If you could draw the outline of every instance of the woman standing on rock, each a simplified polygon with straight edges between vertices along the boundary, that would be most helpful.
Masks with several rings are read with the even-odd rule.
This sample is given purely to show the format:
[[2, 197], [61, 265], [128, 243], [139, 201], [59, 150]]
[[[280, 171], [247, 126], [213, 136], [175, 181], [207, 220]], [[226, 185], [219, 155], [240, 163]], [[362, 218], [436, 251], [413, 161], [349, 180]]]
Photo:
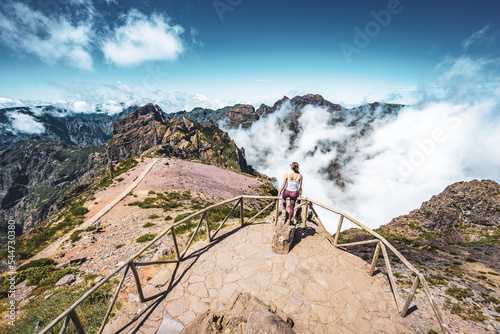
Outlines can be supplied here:
[[287, 219], [286, 214], [286, 199], [290, 197], [290, 206], [289, 210], [288, 219], [291, 225], [293, 222], [293, 217], [295, 202], [302, 192], [302, 184], [303, 178], [299, 171], [299, 166], [297, 162], [293, 162], [290, 166], [291, 166], [291, 171], [285, 174], [282, 186], [279, 193], [282, 194], [282, 206], [283, 212], [285, 216], [285, 220]]

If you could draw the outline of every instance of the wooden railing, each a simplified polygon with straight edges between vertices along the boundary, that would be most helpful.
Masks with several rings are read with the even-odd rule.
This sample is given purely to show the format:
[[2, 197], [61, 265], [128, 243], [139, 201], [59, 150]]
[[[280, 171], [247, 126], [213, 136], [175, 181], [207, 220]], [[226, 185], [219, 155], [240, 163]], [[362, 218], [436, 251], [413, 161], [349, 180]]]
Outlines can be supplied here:
[[[243, 195], [207, 207], [188, 216], [159, 233], [154, 239], [129, 258], [121, 265], [94, 286], [65, 311], [44, 328], [39, 334], [47, 333], [59, 323], [64, 321], [59, 333], [64, 334], [71, 320], [78, 334], [85, 334], [83, 326], [77, 314], [76, 309], [83, 301], [117, 274], [123, 270], [123, 274], [116, 288], [109, 307], [98, 332], [102, 333], [110, 315], [129, 270], [130, 269], [134, 278], [138, 296], [142, 303], [146, 300], [143, 293], [141, 284], [137, 270], [137, 266], [143, 266], [159, 264], [180, 263], [185, 259], [188, 250], [204, 222], [204, 226], [207, 234], [206, 239], [210, 242], [214, 241], [215, 237], [233, 213], [239, 206], [240, 216], [240, 225], [244, 226], [258, 217], [273, 205], [275, 205], [274, 216], [274, 224], [278, 221], [280, 197], [275, 196], [249, 196]], [[423, 275], [404, 258], [387, 240], [356, 220], [339, 211], [307, 198], [299, 198], [300, 204], [296, 206], [296, 210], [301, 207], [305, 207], [305, 218], [310, 209], [324, 232], [326, 237], [334, 247], [344, 247], [372, 243], [377, 243], [369, 274], [372, 275], [381, 249], [383, 254], [396, 304], [400, 315], [405, 318], [409, 306], [419, 285], [422, 284], [444, 334], [450, 332], [438, 306], [435, 302], [431, 292]], [[387, 253], [387, 247], [416, 275], [409, 295], [401, 307], [399, 294], [395, 284], [394, 278]], [[175, 260], [140, 262], [136, 261], [144, 252], [155, 244], [162, 238], [170, 233], [175, 251]], [[337, 244], [344, 217], [349, 220], [375, 237], [376, 239], [345, 244]], [[320, 207], [340, 215], [340, 218], [335, 238], [326, 230], [313, 205]], [[175, 231], [176, 227], [186, 223], [199, 216], [201, 216], [195, 229], [182, 252], [180, 251]], [[231, 202], [236, 202], [230, 211], [217, 229], [211, 234], [208, 211]], [[273, 200], [259, 212], [245, 221], [244, 216], [244, 199], [255, 200]]]

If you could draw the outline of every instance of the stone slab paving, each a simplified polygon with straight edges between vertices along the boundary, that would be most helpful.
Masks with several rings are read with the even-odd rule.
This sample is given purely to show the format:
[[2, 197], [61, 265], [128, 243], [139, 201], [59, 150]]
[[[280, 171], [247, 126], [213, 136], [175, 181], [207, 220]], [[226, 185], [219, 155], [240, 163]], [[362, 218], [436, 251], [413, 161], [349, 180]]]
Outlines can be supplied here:
[[[141, 304], [135, 295], [131, 295], [127, 304], [106, 327], [105, 333], [159, 333], [165, 317], [184, 326], [190, 324], [197, 316], [211, 309], [220, 312], [226, 308], [237, 292], [246, 291], [267, 303], [276, 306], [296, 323], [293, 328], [296, 333], [427, 333], [414, 313], [402, 319], [398, 314], [394, 299], [387, 279], [383, 274], [368, 277], [369, 265], [361, 259], [344, 251], [334, 249], [324, 237], [311, 233], [299, 240], [287, 255], [276, 255], [271, 252], [272, 224], [258, 223], [239, 228], [234, 227], [218, 241], [209, 245], [206, 241], [194, 244], [187, 259], [178, 266], [171, 264], [166, 267], [144, 287], [145, 297], [151, 299]], [[146, 284], [144, 276], [141, 281]]]

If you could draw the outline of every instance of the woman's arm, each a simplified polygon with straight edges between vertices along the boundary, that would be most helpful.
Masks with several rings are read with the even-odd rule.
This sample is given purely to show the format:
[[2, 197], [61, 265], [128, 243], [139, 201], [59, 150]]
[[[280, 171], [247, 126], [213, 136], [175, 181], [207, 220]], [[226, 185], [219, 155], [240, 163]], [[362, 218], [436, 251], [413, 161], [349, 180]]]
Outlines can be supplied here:
[[280, 196], [282, 193], [286, 185], [287, 181], [287, 174], [285, 174], [284, 177], [284, 179], [278, 195]]
[[298, 192], [299, 196], [301, 195], [302, 191], [302, 187], [303, 177], [301, 173], [300, 176], [298, 177], [300, 177], [299, 181]]

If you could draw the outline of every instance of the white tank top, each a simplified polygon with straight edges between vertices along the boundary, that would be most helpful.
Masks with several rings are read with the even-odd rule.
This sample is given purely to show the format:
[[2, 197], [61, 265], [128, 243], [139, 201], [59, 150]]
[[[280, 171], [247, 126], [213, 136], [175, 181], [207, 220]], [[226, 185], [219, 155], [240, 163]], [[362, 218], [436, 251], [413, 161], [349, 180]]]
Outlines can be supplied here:
[[298, 187], [300, 178], [300, 176], [296, 179], [298, 180], [293, 181], [289, 178], [289, 174], [287, 177], [287, 185], [286, 190], [291, 191], [298, 191]]

